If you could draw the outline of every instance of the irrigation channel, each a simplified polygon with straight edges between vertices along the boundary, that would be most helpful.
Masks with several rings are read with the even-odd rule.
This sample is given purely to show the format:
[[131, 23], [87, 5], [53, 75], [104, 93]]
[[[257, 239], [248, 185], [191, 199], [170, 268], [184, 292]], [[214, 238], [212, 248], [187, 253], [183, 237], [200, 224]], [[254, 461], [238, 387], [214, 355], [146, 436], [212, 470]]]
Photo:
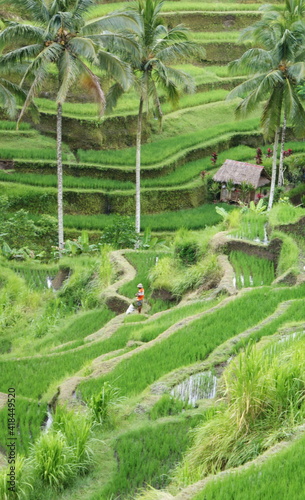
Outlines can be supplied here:
[[182, 400], [191, 406], [195, 407], [198, 400], [203, 399], [210, 399], [214, 398], [216, 394], [217, 382], [217, 378], [209, 370], [208, 372], [203, 372], [192, 375], [187, 379], [182, 382], [176, 386], [171, 390], [171, 395]]

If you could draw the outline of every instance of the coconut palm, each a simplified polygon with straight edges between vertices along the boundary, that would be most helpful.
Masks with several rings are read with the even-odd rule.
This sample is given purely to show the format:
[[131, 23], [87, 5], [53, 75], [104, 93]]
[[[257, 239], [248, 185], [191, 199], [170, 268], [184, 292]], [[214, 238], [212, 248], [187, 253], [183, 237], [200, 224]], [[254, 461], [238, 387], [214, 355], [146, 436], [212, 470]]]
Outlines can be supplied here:
[[0, 60], [2, 66], [15, 70], [23, 63], [27, 64], [21, 83], [21, 87], [28, 81], [29, 88], [26, 100], [19, 116], [20, 122], [28, 105], [36, 94], [47, 77], [51, 66], [55, 65], [58, 77], [57, 106], [57, 164], [58, 186], [58, 229], [59, 251], [63, 249], [64, 244], [63, 219], [62, 149], [62, 106], [71, 87], [76, 82], [82, 82], [93, 91], [102, 113], [105, 103], [105, 97], [98, 78], [91, 68], [97, 66], [104, 68], [108, 74], [118, 80], [121, 86], [126, 89], [131, 81], [131, 73], [125, 63], [107, 49], [113, 42], [114, 37], [118, 39], [117, 43], [130, 46], [130, 40], [110, 30], [121, 27], [124, 20], [113, 15], [106, 16], [97, 21], [85, 24], [84, 16], [90, 7], [94, 4], [94, 0], [15, 0], [15, 4], [26, 10], [32, 21], [23, 23], [15, 22], [9, 22], [6, 27], [0, 34], [0, 46], [14, 48], [3, 55]]
[[[163, 24], [159, 15], [165, 0], [136, 0], [124, 14], [134, 19], [138, 25], [138, 29], [134, 34], [138, 49], [137, 55], [125, 55], [133, 70], [135, 77], [135, 87], [139, 95], [139, 102], [136, 141], [136, 221], [135, 226], [136, 232], [140, 233], [140, 178], [143, 111], [146, 104], [148, 108], [149, 99], [153, 101], [158, 119], [162, 125], [162, 109], [160, 101], [160, 90], [173, 105], [178, 103], [181, 91], [188, 92], [193, 92], [195, 88], [192, 78], [184, 72], [170, 66], [175, 63], [196, 58], [203, 56], [204, 52], [198, 45], [188, 40], [188, 29], [181, 25], [170, 29]], [[114, 106], [122, 91], [119, 85], [115, 85], [111, 90], [109, 96], [109, 107]]]
[[[296, 15], [280, 14], [274, 11], [267, 12], [264, 18], [246, 31], [246, 37], [252, 34], [254, 42], [264, 48], [255, 48], [247, 50], [240, 59], [232, 62], [230, 66], [232, 72], [239, 71], [252, 76], [248, 80], [238, 86], [229, 94], [228, 98], [243, 97], [236, 110], [236, 115], [241, 117], [246, 115], [257, 108], [258, 103], [265, 101], [261, 118], [261, 122], [265, 138], [274, 140], [271, 184], [268, 209], [272, 208], [277, 170], [277, 153], [280, 129], [283, 120], [284, 124], [282, 138], [282, 145], [285, 138], [286, 122], [289, 120], [294, 131], [297, 136], [302, 136], [305, 131], [305, 113], [296, 88], [297, 84], [305, 78], [305, 71], [304, 57], [305, 27], [303, 21]], [[287, 0], [286, 4], [292, 4], [293, 0]], [[291, 5], [291, 10], [295, 13], [296, 9], [293, 10]], [[282, 178], [282, 171], [279, 177]]]

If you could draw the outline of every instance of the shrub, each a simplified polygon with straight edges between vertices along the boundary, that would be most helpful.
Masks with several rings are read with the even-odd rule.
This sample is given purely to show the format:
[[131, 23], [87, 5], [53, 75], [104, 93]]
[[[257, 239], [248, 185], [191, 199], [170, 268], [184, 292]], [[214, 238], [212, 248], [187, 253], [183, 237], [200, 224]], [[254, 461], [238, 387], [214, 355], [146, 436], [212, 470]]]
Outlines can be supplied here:
[[106, 227], [103, 232], [100, 242], [108, 244], [116, 248], [133, 248], [137, 240], [134, 224], [129, 217], [125, 216], [115, 216], [113, 220], [112, 224]]
[[199, 246], [197, 240], [198, 238], [190, 233], [187, 229], [181, 228], [177, 233], [174, 242], [174, 251], [175, 255], [179, 258], [182, 263], [187, 266], [193, 264], [197, 261], [199, 253]]
[[77, 466], [75, 462], [73, 447], [68, 445], [66, 437], [60, 432], [50, 431], [52, 432], [43, 433], [33, 446], [30, 458], [30, 463], [37, 477], [44, 483], [56, 489], [61, 489], [65, 486], [70, 483], [77, 473]]

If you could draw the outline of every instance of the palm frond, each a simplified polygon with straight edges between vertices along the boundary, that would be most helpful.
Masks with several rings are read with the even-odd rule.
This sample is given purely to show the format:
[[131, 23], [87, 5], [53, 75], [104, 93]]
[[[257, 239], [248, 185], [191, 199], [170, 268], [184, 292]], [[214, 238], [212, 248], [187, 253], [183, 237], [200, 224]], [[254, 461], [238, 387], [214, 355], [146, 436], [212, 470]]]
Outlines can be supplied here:
[[45, 78], [47, 74], [46, 70], [42, 65], [36, 73], [34, 80], [31, 85], [26, 98], [19, 115], [17, 122], [17, 127], [22, 119], [26, 110], [32, 101], [35, 94], [40, 87]]
[[195, 43], [190, 41], [184, 42], [175, 42], [168, 46], [164, 46], [163, 49], [161, 43], [156, 54], [156, 57], [164, 62], [170, 63], [186, 61], [194, 60], [204, 56], [204, 50]]
[[23, 46], [27, 42], [37, 43], [38, 42], [42, 42], [46, 40], [46, 35], [45, 30], [35, 26], [27, 24], [10, 23], [10, 25], [0, 32], [0, 46], [2, 47], [7, 44], [11, 44], [13, 40], [15, 43], [22, 42]]
[[118, 83], [116, 82], [111, 86], [106, 95], [106, 113], [110, 113], [115, 108], [120, 97], [123, 95], [124, 91], [123, 87]]
[[284, 90], [284, 94], [283, 105], [287, 116], [291, 121], [292, 127], [297, 137], [304, 137], [305, 133], [305, 113], [303, 105], [294, 87], [288, 79]]
[[0, 64], [3, 69], [5, 67], [10, 68], [14, 68], [17, 63], [21, 63], [25, 61], [29, 61], [37, 57], [44, 48], [44, 45], [40, 44], [32, 44], [34, 45], [25, 46], [14, 50], [5, 54], [0, 57]]
[[51, 45], [43, 47], [43, 48], [30, 63], [23, 77], [21, 85], [24, 82], [28, 75], [33, 74], [35, 75], [36, 72], [45, 71], [48, 64], [51, 63], [56, 63], [63, 51], [63, 46], [57, 43], [52, 43]]
[[95, 1], [93, 0], [77, 0], [77, 1], [73, 10], [72, 11], [72, 16], [79, 20], [83, 20], [83, 16], [87, 13], [91, 6], [95, 5]]
[[80, 72], [88, 77], [90, 84], [90, 89], [94, 91], [95, 96], [97, 103], [99, 107], [99, 112], [100, 116], [104, 113], [105, 109], [105, 95], [101, 87], [100, 82], [98, 78], [84, 62], [79, 58], [77, 60], [78, 67], [79, 65]]
[[264, 136], [268, 139], [273, 138], [276, 131], [280, 126], [281, 122], [282, 107], [283, 101], [283, 96], [284, 86], [276, 86], [271, 93], [269, 98], [264, 106], [263, 113], [261, 119], [261, 123], [263, 130]]
[[134, 37], [134, 36], [127, 32], [115, 32], [105, 31], [100, 34], [86, 36], [90, 39], [105, 49], [116, 54], [121, 56], [125, 60], [131, 60], [139, 58], [139, 46]]
[[110, 14], [99, 19], [86, 22], [86, 23], [82, 30], [82, 34], [96, 34], [106, 30], [113, 31], [129, 31], [140, 34], [140, 29], [139, 22], [136, 16], [131, 15], [129, 12], [125, 12], [115, 11]]
[[120, 83], [124, 90], [127, 90], [131, 84], [133, 79], [132, 72], [130, 67], [127, 63], [123, 62], [120, 58], [106, 51], [100, 50], [98, 53], [98, 59], [100, 67], [103, 69], [118, 82]]
[[14, 119], [16, 115], [17, 104], [16, 99], [13, 93], [9, 91], [3, 79], [0, 79], [0, 108], [2, 109], [6, 112], [10, 119]]
[[196, 88], [195, 82], [193, 78], [188, 74], [180, 70], [171, 67], [167, 67], [167, 72], [168, 78], [176, 84], [178, 88], [179, 88], [184, 92], [190, 94], [195, 92]]
[[48, 7], [44, 0], [14, 0], [14, 5], [19, 6], [31, 14], [31, 17], [35, 20], [39, 22], [45, 23], [49, 21], [50, 16]]
[[59, 104], [63, 104], [66, 98], [68, 92], [70, 88], [75, 81], [79, 73], [79, 69], [74, 57], [70, 54], [68, 50], [64, 50], [64, 51], [60, 58], [58, 62], [59, 78], [60, 86], [57, 95], [56, 102]]
[[98, 64], [97, 56], [97, 52], [93, 41], [88, 38], [80, 37], [75, 37], [70, 40], [69, 45], [69, 50], [76, 55], [84, 58], [93, 64]]
[[229, 63], [228, 67], [230, 74], [235, 75], [245, 74], [249, 74], [262, 73], [271, 69], [274, 67], [274, 61], [270, 52], [263, 49], [258, 48], [254, 48], [246, 51], [240, 58]]

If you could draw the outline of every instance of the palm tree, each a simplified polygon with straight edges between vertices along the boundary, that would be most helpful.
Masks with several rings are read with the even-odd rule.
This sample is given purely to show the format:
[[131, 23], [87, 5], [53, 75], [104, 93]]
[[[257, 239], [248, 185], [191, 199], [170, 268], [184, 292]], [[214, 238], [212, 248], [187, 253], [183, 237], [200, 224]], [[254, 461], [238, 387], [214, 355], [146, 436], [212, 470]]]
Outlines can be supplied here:
[[[296, 13], [297, 9], [292, 6], [294, 0], [287, 0], [286, 5], [290, 5], [290, 9], [294, 14], [288, 16], [289, 12], [279, 13], [275, 11], [267, 11], [262, 20], [246, 30], [246, 37], [252, 34], [252, 39], [263, 48], [255, 48], [247, 50], [240, 59], [232, 62], [230, 66], [231, 70], [251, 75], [250, 79], [241, 84], [230, 93], [228, 98], [242, 97], [243, 99], [236, 109], [236, 115], [241, 117], [246, 115], [257, 108], [258, 103], [265, 101], [261, 121], [265, 138], [274, 138], [271, 184], [268, 209], [272, 208], [277, 171], [277, 152], [281, 125], [283, 119], [282, 144], [285, 139], [286, 122], [289, 120], [296, 135], [301, 137], [305, 131], [305, 113], [296, 89], [297, 84], [305, 77], [304, 51], [305, 33], [305, 26]], [[300, 7], [303, 1], [299, 0]], [[279, 176], [282, 180], [282, 171]]]
[[29, 88], [26, 100], [19, 116], [18, 123], [22, 118], [27, 107], [36, 94], [47, 77], [51, 65], [55, 65], [57, 69], [58, 80], [57, 103], [57, 172], [58, 182], [58, 230], [59, 252], [63, 249], [64, 243], [63, 220], [62, 144], [62, 106], [71, 87], [76, 81], [80, 81], [80, 76], [85, 77], [81, 80], [94, 92], [102, 113], [105, 103], [105, 97], [98, 78], [93, 72], [92, 67], [97, 66], [104, 68], [108, 74], [118, 80], [125, 90], [131, 82], [131, 73], [126, 64], [106, 49], [118, 37], [117, 42], [127, 46], [131, 44], [130, 39], [108, 30], [123, 26], [122, 19], [113, 14], [90, 23], [85, 23], [84, 16], [90, 7], [94, 4], [94, 0], [55, 0], [51, 2], [44, 0], [15, 0], [15, 4], [26, 10], [32, 22], [27, 23], [11, 22], [7, 23], [7, 27], [0, 33], [0, 46], [5, 47], [14, 45], [13, 49], [1, 56], [0, 62], [3, 67], [17, 69], [22, 62], [27, 64], [21, 83], [21, 87], [29, 80]]
[[[160, 100], [160, 90], [164, 93], [167, 99], [175, 105], [179, 102], [180, 91], [193, 92], [195, 88], [192, 78], [187, 74], [170, 66], [175, 63], [200, 57], [204, 55], [204, 51], [196, 44], [188, 40], [188, 29], [181, 25], [170, 29], [163, 24], [159, 15], [165, 0], [138, 0], [123, 14], [138, 22], [138, 29], [133, 33], [138, 47], [138, 53], [131, 55], [125, 55], [133, 70], [135, 77], [134, 85], [139, 95], [139, 102], [136, 139], [136, 217], [135, 228], [136, 232], [140, 233], [140, 180], [143, 110], [146, 103], [147, 107], [150, 99], [154, 102], [156, 113], [161, 125], [163, 116]], [[123, 90], [116, 84], [111, 90], [109, 96], [109, 108], [113, 107]]]

